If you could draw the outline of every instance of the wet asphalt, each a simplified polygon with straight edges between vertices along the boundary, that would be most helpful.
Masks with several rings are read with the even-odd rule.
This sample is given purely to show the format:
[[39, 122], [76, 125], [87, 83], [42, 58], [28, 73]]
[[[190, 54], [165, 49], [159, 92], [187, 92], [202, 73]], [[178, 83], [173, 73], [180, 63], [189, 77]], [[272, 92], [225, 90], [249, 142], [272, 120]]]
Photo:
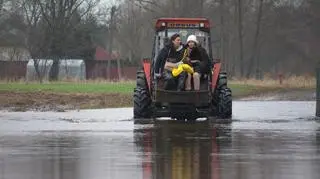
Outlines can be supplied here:
[[194, 123], [187, 123], [162, 119], [146, 124], [134, 124], [132, 118], [132, 108], [71, 111], [58, 113], [54, 112], [0, 112], [0, 179], [122, 179], [126, 178], [135, 179], [263, 179], [318, 179], [320, 175], [320, 123], [315, 118], [315, 101], [310, 101], [233, 101], [233, 122], [229, 124], [219, 124], [201, 119]]

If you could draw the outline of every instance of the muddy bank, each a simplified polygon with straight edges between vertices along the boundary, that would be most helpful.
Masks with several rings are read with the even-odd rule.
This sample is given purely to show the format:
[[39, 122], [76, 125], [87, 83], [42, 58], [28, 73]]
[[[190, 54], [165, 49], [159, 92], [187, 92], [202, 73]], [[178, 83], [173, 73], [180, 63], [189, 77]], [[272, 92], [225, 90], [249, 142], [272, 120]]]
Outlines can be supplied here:
[[[61, 93], [39, 92], [20, 92], [0, 91], [0, 110], [19, 111], [28, 111], [32, 110], [37, 111], [53, 111], [62, 112], [66, 110], [91, 109], [104, 108], [129, 107], [132, 106], [132, 94], [108, 93]], [[263, 92], [252, 94], [237, 96], [233, 96], [233, 100], [251, 100], [266, 101], [275, 100], [279, 101], [283, 100], [294, 101], [312, 101], [316, 99], [315, 89], [304, 89], [286, 90], [280, 89], [282, 90], [275, 90], [267, 92]]]
[[123, 94], [113, 93], [115, 94], [107, 93], [99, 93], [95, 94], [89, 93], [61, 93], [39, 92], [16, 92], [0, 91], [0, 109], [4, 110], [17, 111], [26, 111], [30, 110], [41, 111], [58, 111], [62, 112], [66, 110], [88, 109], [101, 108], [105, 108], [124, 107], [131, 106], [132, 100], [132, 94]]
[[255, 94], [245, 96], [238, 98], [238, 100], [247, 101], [315, 101], [316, 99], [316, 90], [314, 89], [278, 89], [280, 90], [275, 90], [263, 92]]

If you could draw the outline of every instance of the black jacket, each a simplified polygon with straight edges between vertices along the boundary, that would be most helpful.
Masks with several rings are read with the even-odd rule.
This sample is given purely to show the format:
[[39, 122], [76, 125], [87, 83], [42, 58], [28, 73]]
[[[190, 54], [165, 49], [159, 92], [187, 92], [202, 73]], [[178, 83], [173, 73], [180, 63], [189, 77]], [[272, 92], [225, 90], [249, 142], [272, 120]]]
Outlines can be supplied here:
[[207, 52], [205, 51], [207, 50], [202, 47], [200, 45], [198, 48], [200, 53], [201, 59], [200, 65], [201, 73], [206, 74], [204, 73], [209, 73], [212, 67], [211, 68], [212, 64], [211, 60]]
[[202, 60], [199, 48], [198, 47], [194, 47], [191, 51], [190, 55], [189, 56], [190, 60], [197, 60], [202, 61]]
[[155, 63], [155, 67], [154, 72], [157, 73], [163, 72], [164, 66], [166, 61], [168, 60], [171, 62], [176, 63], [180, 61], [182, 59], [185, 48], [184, 46], [180, 51], [176, 51], [172, 44], [170, 44], [161, 49], [156, 59]]
[[190, 54], [189, 58], [192, 60], [198, 60], [200, 61], [200, 65], [199, 63], [201, 73], [207, 73], [209, 72], [211, 67], [210, 66], [210, 60], [208, 55], [206, 51], [203, 47], [199, 46], [198, 46], [194, 48], [193, 48]]

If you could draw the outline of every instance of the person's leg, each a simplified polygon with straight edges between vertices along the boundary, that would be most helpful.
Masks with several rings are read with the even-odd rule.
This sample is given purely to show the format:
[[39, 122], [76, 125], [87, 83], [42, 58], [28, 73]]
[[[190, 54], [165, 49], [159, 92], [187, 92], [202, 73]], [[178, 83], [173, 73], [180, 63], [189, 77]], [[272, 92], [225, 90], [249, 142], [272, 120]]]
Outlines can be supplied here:
[[188, 72], [185, 86], [186, 91], [187, 90], [191, 90], [191, 85], [192, 75], [189, 73]]
[[200, 90], [200, 79], [201, 75], [200, 70], [200, 66], [198, 63], [193, 65], [194, 70], [193, 79], [193, 84], [194, 90]]
[[187, 72], [183, 71], [185, 72], [183, 72], [178, 76], [177, 89], [179, 91], [183, 91], [185, 88], [185, 81], [187, 77]]
[[164, 89], [167, 90], [176, 90], [176, 81], [171, 72], [172, 71], [166, 70], [164, 73]]
[[200, 90], [200, 74], [197, 72], [196, 71], [193, 75], [194, 90]]

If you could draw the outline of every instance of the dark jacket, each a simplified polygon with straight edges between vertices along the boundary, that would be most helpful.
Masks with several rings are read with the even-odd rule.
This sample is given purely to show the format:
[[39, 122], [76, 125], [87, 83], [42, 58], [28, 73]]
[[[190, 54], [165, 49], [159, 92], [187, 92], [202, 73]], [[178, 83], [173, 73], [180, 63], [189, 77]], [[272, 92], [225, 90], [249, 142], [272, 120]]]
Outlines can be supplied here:
[[209, 56], [207, 52], [206, 53], [206, 49], [200, 46], [198, 48], [200, 53], [201, 59], [200, 65], [201, 73], [205, 74], [210, 72], [212, 64], [211, 63], [210, 57]]
[[191, 51], [189, 56], [190, 60], [197, 60], [202, 61], [200, 51], [198, 47], [194, 47]]
[[210, 69], [210, 60], [208, 55], [206, 51], [203, 47], [199, 46], [192, 48], [191, 52], [189, 56], [190, 60], [198, 60], [201, 62], [196, 65], [199, 65], [200, 69], [200, 73], [208, 73]]
[[157, 73], [163, 72], [164, 66], [166, 61], [169, 61], [173, 63], [177, 63], [178, 62], [182, 59], [185, 48], [183, 46], [183, 49], [179, 51], [176, 51], [172, 44], [170, 44], [161, 49], [156, 59], [155, 64], [155, 68], [154, 72]]

